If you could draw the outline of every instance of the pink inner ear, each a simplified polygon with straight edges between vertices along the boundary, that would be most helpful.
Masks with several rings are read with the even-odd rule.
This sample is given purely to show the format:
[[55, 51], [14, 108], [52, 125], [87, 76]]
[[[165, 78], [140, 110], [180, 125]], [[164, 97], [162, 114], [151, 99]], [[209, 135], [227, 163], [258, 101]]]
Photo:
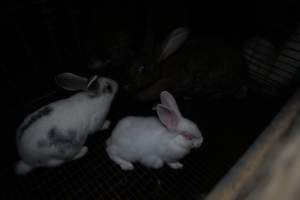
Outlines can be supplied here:
[[175, 130], [177, 127], [179, 120], [179, 119], [175, 112], [167, 107], [163, 105], [159, 104], [157, 107], [157, 112], [159, 119], [167, 128], [167, 129], [171, 130]]
[[161, 104], [171, 109], [175, 112], [176, 112], [177, 116], [181, 116], [181, 114], [178, 107], [175, 99], [172, 95], [172, 94], [167, 91], [162, 91], [164, 92], [161, 92], [160, 96]]

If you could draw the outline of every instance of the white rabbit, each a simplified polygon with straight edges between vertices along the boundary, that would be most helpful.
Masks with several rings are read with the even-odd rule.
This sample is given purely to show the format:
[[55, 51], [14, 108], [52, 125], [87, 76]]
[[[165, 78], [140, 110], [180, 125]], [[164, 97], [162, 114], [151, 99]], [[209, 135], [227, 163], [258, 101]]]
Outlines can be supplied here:
[[56, 82], [65, 89], [70, 90], [84, 90], [66, 99], [59, 100], [44, 106], [26, 117], [17, 130], [17, 135], [16, 139], [17, 149], [21, 159], [16, 166], [16, 174], [21, 175], [25, 174], [37, 167], [53, 167], [58, 166], [67, 161], [74, 160], [82, 157], [88, 152], [88, 148], [84, 144], [88, 135], [102, 129], [107, 128], [108, 123], [105, 120], [111, 104], [118, 89], [118, 84], [114, 81], [110, 79], [102, 77], [98, 78], [96, 75], [89, 79], [69, 73], [64, 73], [56, 76]]
[[112, 133], [111, 137], [106, 142], [106, 150], [110, 158], [124, 170], [130, 170], [134, 169], [133, 162], [139, 162], [144, 165], [151, 168], [161, 168], [165, 162], [170, 167], [174, 169], [178, 169], [184, 166], [178, 161], [191, 151], [191, 149], [200, 147], [203, 141], [203, 138], [200, 131], [195, 123], [183, 117], [180, 112], [173, 96], [168, 91], [164, 91], [160, 93], [161, 104], [157, 104], [157, 110], [158, 117], [139, 117], [129, 116], [122, 119], [118, 123]]

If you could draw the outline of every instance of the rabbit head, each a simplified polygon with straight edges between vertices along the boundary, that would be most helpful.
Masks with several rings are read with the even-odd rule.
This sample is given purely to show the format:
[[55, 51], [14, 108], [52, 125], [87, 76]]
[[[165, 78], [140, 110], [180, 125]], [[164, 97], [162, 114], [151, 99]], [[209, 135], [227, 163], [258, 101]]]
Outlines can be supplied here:
[[157, 113], [158, 117], [140, 117], [128, 116], [120, 120], [113, 131], [111, 137], [106, 142], [106, 150], [110, 158], [124, 170], [132, 170], [134, 167], [132, 162], [139, 162], [150, 168], [158, 168], [162, 167], [164, 163], [168, 164], [171, 168], [176, 169], [182, 168], [183, 164], [179, 163], [179, 160], [189, 153], [191, 149], [200, 147], [203, 141], [201, 133], [196, 124], [182, 116], [174, 98], [169, 92], [165, 91], [160, 93], [161, 103], [157, 105]]
[[167, 129], [170, 132], [177, 135], [172, 142], [176, 145], [184, 146], [189, 149], [192, 148], [196, 148], [200, 147], [203, 141], [203, 136], [202, 138], [201, 132], [195, 123], [188, 119], [183, 117], [181, 114], [174, 98], [169, 92], [165, 91], [160, 93], [161, 104], [157, 104], [157, 111], [158, 117], [160, 121]]
[[[163, 68], [159, 65], [161, 65], [183, 45], [187, 38], [189, 34], [189, 29], [185, 27], [179, 27], [171, 32], [168, 36], [164, 41], [162, 45], [157, 48], [156, 49], [154, 44], [148, 45], [147, 49], [148, 48], [155, 49], [153, 50], [146, 49], [149, 55], [139, 56], [143, 58], [135, 60], [131, 67], [130, 65], [129, 72], [130, 82], [128, 88], [129, 91], [135, 93], [140, 91], [151, 85], [153, 83], [160, 78]], [[155, 43], [152, 39], [147, 43]]]
[[138, 62], [130, 68], [130, 79], [131, 83], [128, 89], [138, 101], [152, 101], [158, 99], [161, 92], [166, 90], [186, 96], [196, 96], [215, 99], [232, 96], [237, 93], [246, 80], [246, 68], [242, 57], [240, 53], [240, 47], [235, 42], [218, 35], [203, 33], [197, 33], [190, 36], [190, 30], [184, 27], [181, 27], [171, 32], [159, 49], [159, 53], [154, 56], [146, 62]]
[[87, 78], [83, 77], [70, 73], [64, 73], [57, 75], [55, 78], [56, 83], [65, 90], [74, 91], [82, 90], [87, 92], [92, 96], [98, 96], [104, 94], [109, 94], [113, 96], [114, 96], [118, 89], [118, 85], [117, 82], [111, 79], [104, 77], [99, 77], [96, 75], [92, 76], [91, 78]]

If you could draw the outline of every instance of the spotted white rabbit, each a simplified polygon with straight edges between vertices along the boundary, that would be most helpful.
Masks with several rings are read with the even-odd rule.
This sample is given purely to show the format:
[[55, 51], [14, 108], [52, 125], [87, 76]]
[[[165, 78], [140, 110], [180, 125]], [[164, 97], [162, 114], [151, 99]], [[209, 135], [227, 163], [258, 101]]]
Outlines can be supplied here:
[[160, 93], [161, 104], [157, 104], [157, 110], [158, 117], [139, 117], [129, 116], [122, 119], [118, 123], [112, 133], [111, 137], [106, 142], [106, 150], [110, 158], [124, 170], [130, 170], [134, 169], [133, 163], [138, 162], [150, 168], [160, 168], [166, 163], [170, 168], [177, 169], [182, 168], [183, 164], [178, 161], [189, 153], [192, 148], [199, 148], [203, 141], [202, 135], [196, 124], [188, 119], [184, 118], [181, 114], [174, 98], [169, 92], [164, 91]]
[[15, 170], [16, 174], [23, 175], [37, 167], [53, 167], [58, 166], [67, 161], [79, 159], [87, 153], [89, 149], [84, 145], [88, 135], [102, 129], [107, 128], [108, 123], [105, 119], [118, 88], [118, 84], [113, 80], [107, 78], [94, 76], [89, 79], [70, 73], [63, 73], [56, 76], [56, 82], [65, 89], [74, 91], [81, 90], [81, 91], [68, 98], [56, 101], [44, 106], [26, 117], [17, 130], [17, 135], [16, 139], [17, 149], [21, 159], [17, 164]]

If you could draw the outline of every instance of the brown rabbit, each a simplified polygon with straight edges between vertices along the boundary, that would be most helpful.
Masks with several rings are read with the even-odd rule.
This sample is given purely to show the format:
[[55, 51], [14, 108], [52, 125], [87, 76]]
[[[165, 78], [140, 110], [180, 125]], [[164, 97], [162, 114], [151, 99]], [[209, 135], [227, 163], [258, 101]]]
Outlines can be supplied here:
[[189, 37], [190, 33], [189, 29], [185, 27], [179, 27], [171, 32], [159, 48], [158, 53], [152, 53], [141, 59], [136, 61], [129, 69], [129, 75], [131, 83], [129, 85], [128, 90], [133, 93], [138, 100], [145, 101], [149, 101], [157, 99], [163, 90], [168, 90], [172, 92], [187, 95], [195, 95], [205, 97], [223, 97], [228, 95], [232, 95], [242, 87], [244, 78], [246, 74], [243, 63], [242, 57], [237, 50], [223, 39], [206, 35], [193, 36]]

